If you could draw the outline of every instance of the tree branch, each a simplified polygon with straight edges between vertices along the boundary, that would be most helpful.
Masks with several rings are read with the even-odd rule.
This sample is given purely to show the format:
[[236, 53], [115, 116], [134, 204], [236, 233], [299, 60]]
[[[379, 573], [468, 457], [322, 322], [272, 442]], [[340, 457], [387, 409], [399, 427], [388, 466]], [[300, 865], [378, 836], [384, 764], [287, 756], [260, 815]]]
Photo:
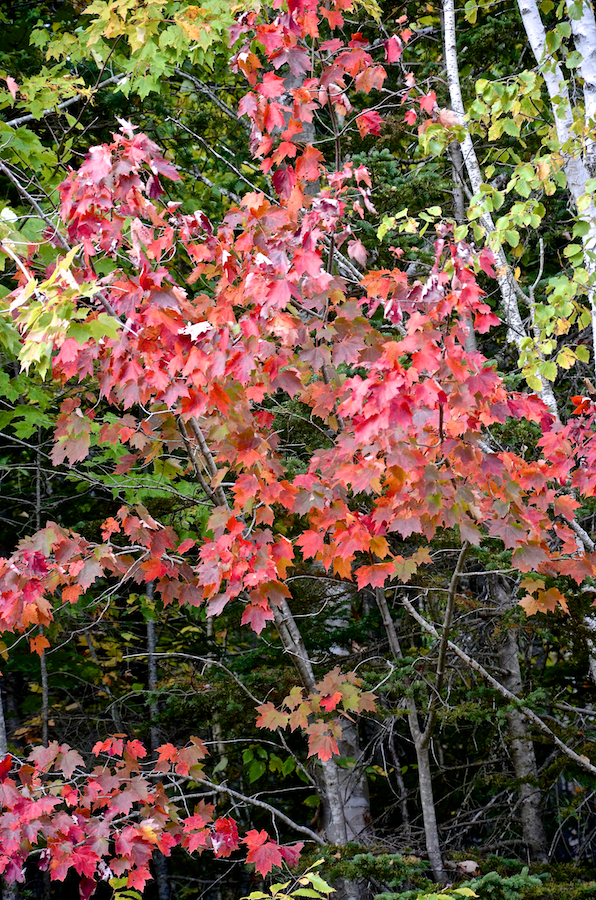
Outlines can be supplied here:
[[448, 641], [454, 609], [457, 585], [470, 546], [468, 541], [464, 541], [458, 557], [457, 563], [451, 577], [441, 635], [436, 671], [436, 677], [433, 695], [430, 700], [428, 717], [421, 740], [424, 747], [428, 744], [433, 733], [437, 717], [437, 706], [444, 679]]
[[[44, 110], [41, 115], [41, 119], [56, 113], [63, 110], [79, 102], [82, 98], [82, 94], [79, 94], [60, 103], [55, 107]], [[24, 124], [33, 121], [39, 121], [40, 117], [37, 117], [31, 114], [27, 114], [4, 123], [13, 128], [17, 128]], [[112, 84], [121, 83], [127, 79], [127, 75], [120, 73], [109, 78], [89, 90], [95, 91], [99, 90]]]
[[201, 776], [200, 781], [201, 785], [206, 785], [216, 792], [228, 795], [243, 802], [259, 807], [268, 811], [274, 818], [276, 817], [294, 830], [309, 837], [313, 841], [322, 846], [327, 846], [327, 842], [309, 828], [299, 825], [283, 813], [264, 801], [240, 793], [224, 785], [218, 785]]
[[[448, 641], [448, 648], [483, 678], [503, 697], [518, 708], [521, 713], [543, 733], [548, 736], [565, 755], [591, 774], [596, 776], [596, 768], [588, 758], [577, 753], [565, 744], [538, 715], [528, 708], [518, 696], [510, 691], [498, 681], [479, 663], [458, 646], [451, 641]], [[402, 596], [400, 601], [422, 628], [437, 639], [439, 639], [439, 635], [435, 627], [420, 614], [406, 597]]]

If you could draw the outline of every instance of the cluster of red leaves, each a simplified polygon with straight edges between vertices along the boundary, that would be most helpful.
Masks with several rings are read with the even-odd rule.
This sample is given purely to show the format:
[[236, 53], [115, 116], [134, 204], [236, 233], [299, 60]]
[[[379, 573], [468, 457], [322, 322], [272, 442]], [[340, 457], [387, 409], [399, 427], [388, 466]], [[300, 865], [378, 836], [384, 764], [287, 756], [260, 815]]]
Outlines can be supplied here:
[[12, 760], [9, 756], [0, 765], [0, 871], [8, 881], [24, 881], [24, 863], [36, 846], [42, 846], [41, 867], [49, 871], [52, 880], [63, 881], [72, 868], [80, 875], [80, 893], [83, 900], [91, 896], [99, 882], [128, 873], [128, 886], [142, 890], [150, 878], [149, 863], [156, 849], [169, 857], [174, 847], [180, 846], [191, 852], [209, 850], [219, 857], [228, 857], [244, 843], [248, 852], [247, 859], [263, 876], [284, 860], [293, 866], [303, 845], [281, 846], [270, 840], [266, 832], [249, 831], [241, 840], [235, 822], [228, 817], [213, 819], [214, 806], [201, 800], [190, 815], [165, 791], [163, 781], [171, 773], [178, 780], [188, 778], [200, 781], [206, 749], [199, 739], [193, 738], [188, 746], [180, 750], [168, 743], [157, 749], [157, 763], [145, 765], [141, 762], [148, 754], [141, 742], [116, 736], [97, 743], [93, 755], [105, 759], [89, 772], [77, 750], [55, 743], [34, 749], [13, 777], [9, 777]]
[[[295, 686], [277, 709], [271, 701], [257, 707], [258, 718], [256, 723], [258, 727], [274, 730], [289, 727], [293, 731], [299, 727], [308, 737], [308, 756], [315, 756], [324, 761], [328, 761], [334, 755], [339, 755], [337, 741], [341, 736], [341, 726], [340, 717], [349, 717], [349, 713], [360, 713], [367, 710], [374, 711], [375, 695], [360, 690], [361, 680], [353, 673], [342, 674], [337, 666], [323, 678], [307, 696], [299, 686]], [[331, 718], [321, 718], [321, 712], [332, 714]]]
[[[349, 92], [381, 90], [387, 74], [383, 66], [376, 64], [369, 50], [368, 42], [361, 33], [353, 33], [347, 45], [339, 36], [320, 40], [322, 23], [331, 34], [345, 25], [342, 13], [352, 6], [351, 0], [335, 0], [321, 9], [318, 0], [302, 0], [288, 5], [288, 12], [281, 12], [271, 21], [262, 21], [257, 12], [249, 12], [240, 17], [231, 35], [233, 44], [245, 38], [232, 60], [233, 70], [242, 72], [254, 89], [242, 98], [238, 111], [252, 120], [251, 148], [255, 156], [265, 156], [260, 168], [267, 173], [274, 166], [282, 166], [272, 180], [281, 196], [287, 199], [301, 178], [317, 180], [323, 156], [308, 143], [308, 128], [317, 112], [327, 107], [333, 119], [343, 123], [353, 110]], [[376, 109], [368, 109], [354, 116], [360, 135], [379, 134], [383, 119]], [[392, 35], [385, 44], [387, 63], [397, 62], [411, 33], [405, 28], [400, 36]], [[270, 69], [260, 78], [261, 61], [252, 49], [254, 37], [264, 49]], [[287, 62], [291, 74], [281, 77], [275, 73]], [[297, 143], [308, 144], [303, 152], [299, 152]]]
[[[138, 506], [134, 515], [124, 506], [104, 523], [102, 533], [105, 544], [92, 543], [52, 522], [30, 538], [23, 540], [10, 558], [0, 560], [0, 631], [23, 631], [32, 624], [48, 624], [53, 616], [52, 597], [62, 603], [75, 603], [99, 577], [110, 575], [142, 584], [160, 577], [165, 602], [171, 601], [173, 596], [167, 589], [173, 590], [180, 601], [196, 605], [203, 598], [195, 589], [195, 576], [191, 567], [183, 561], [183, 555], [195, 544], [191, 539], [179, 542], [172, 529], [162, 526], [142, 507]], [[132, 546], [112, 541], [112, 535], [117, 535]], [[169, 574], [176, 580], [167, 579]]]
[[[93, 444], [122, 446], [117, 473], [150, 462], [163, 452], [196, 454], [205, 466], [206, 500], [214, 503], [206, 538], [196, 550], [142, 510], [122, 509], [103, 524], [102, 543], [94, 544], [51, 523], [0, 563], [0, 629], [19, 630], [51, 620], [53, 603], [74, 602], [102, 576], [152, 583], [165, 602], [207, 604], [209, 615], [218, 615], [230, 601], [245, 603], [243, 621], [259, 633], [290, 594], [284, 582], [296, 552], [361, 588], [409, 578], [431, 559], [425, 546], [405, 558], [394, 551], [395, 539], [419, 535], [429, 542], [439, 529], [454, 529], [473, 545], [490, 538], [510, 550], [516, 569], [583, 579], [596, 573], [596, 554], [579, 555], [570, 523], [579, 498], [596, 494], [596, 421], [593, 407], [582, 404], [567, 425], [555, 421], [538, 397], [510, 392], [482, 355], [465, 350], [468, 322], [481, 334], [498, 323], [475, 280], [478, 269], [492, 274], [490, 255], [450, 241], [448, 229], [437, 238], [435, 263], [426, 279], [411, 284], [400, 269], [367, 272], [351, 296], [328, 260], [345, 241], [349, 258], [364, 266], [367, 253], [346, 219], [348, 210], [371, 209], [369, 172], [351, 164], [328, 171], [321, 153], [307, 139], [314, 112], [326, 106], [332, 120], [352, 114], [348, 91], [378, 89], [386, 76], [360, 34], [320, 40], [319, 30], [340, 28], [351, 0], [291, 0], [272, 22], [252, 12], [242, 15], [231, 38], [244, 41], [233, 60], [252, 85], [240, 108], [252, 121], [253, 149], [272, 176], [279, 200], [251, 192], [214, 227], [201, 212], [184, 216], [175, 203], [162, 204], [160, 179], [179, 177], [153, 142], [127, 125], [108, 146], [97, 147], [61, 187], [62, 214], [70, 240], [84, 248], [84, 264], [72, 269], [72, 278], [95, 287], [94, 300], [81, 300], [87, 330], [67, 331], [57, 339], [52, 374], [70, 391], [57, 423], [55, 463], [82, 461]], [[27, 855], [42, 841], [52, 878], [63, 878], [70, 866], [80, 872], [84, 897], [107, 872], [130, 872], [129, 884], [143, 886], [155, 847], [167, 854], [174, 845], [227, 855], [241, 843], [233, 823], [203, 806], [186, 820], [151, 771], [140, 772], [138, 745], [110, 739], [97, 748], [112, 761], [84, 775], [77, 752], [56, 746], [34, 754], [13, 782], [1, 771], [0, 868], [9, 880], [19, 877]], [[259, 708], [261, 727], [301, 727], [309, 736], [309, 752], [324, 760], [336, 753], [340, 714], [370, 708], [371, 698], [358, 692], [357, 678], [334, 671], [308, 696], [296, 688], [277, 710], [271, 703]], [[285, 469], [267, 402], [281, 393], [299, 400], [332, 440], [314, 455], [306, 472], [294, 477]], [[540, 457], [530, 460], [489, 446], [486, 430], [509, 419], [538, 423], [543, 431]], [[263, 874], [298, 850], [278, 847], [262, 832], [250, 832], [244, 839], [249, 859]], [[187, 748], [163, 747], [155, 772], [200, 777], [200, 743]], [[91, 325], [108, 308], [124, 323], [116, 336], [95, 337]], [[530, 609], [549, 609], [565, 600], [535, 582]], [[102, 278], [93, 273], [93, 260], [100, 254], [130, 261]], [[357, 116], [362, 135], [379, 128], [378, 111], [370, 108]], [[386, 43], [387, 63], [395, 62], [408, 36], [406, 29]], [[277, 517], [294, 522], [301, 533], [292, 540], [273, 530]], [[191, 273], [184, 285], [178, 284], [169, 263], [173, 253]], [[100, 421], [93, 388], [113, 411]], [[421, 109], [436, 117], [434, 96], [422, 97]], [[64, 776], [52, 789], [48, 769]], [[277, 73], [287, 64], [293, 79]], [[262, 47], [264, 67], [253, 47]]]

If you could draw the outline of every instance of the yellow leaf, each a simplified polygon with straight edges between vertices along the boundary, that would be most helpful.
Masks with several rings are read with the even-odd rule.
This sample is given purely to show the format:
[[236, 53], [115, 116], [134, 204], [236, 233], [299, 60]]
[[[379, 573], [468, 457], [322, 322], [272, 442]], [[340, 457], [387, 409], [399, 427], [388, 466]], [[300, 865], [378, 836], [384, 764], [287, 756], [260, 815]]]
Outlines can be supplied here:
[[383, 560], [389, 553], [389, 546], [385, 537], [381, 536], [374, 536], [370, 542], [370, 551]]

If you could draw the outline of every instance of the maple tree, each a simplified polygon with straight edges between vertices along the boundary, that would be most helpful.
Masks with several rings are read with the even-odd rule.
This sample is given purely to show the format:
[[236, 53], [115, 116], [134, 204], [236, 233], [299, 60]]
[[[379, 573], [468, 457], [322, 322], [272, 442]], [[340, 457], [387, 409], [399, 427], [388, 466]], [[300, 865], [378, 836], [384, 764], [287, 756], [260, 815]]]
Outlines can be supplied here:
[[[368, 249], [358, 235], [358, 222], [375, 215], [368, 168], [343, 159], [337, 148], [347, 119], [362, 137], [379, 134], [383, 119], [379, 108], [362, 108], [381, 88], [412, 34], [405, 19], [376, 55], [360, 31], [342, 39], [349, 0], [322, 5], [304, 0], [265, 11], [244, 11], [232, 25], [232, 66], [250, 85], [238, 108], [249, 121], [252, 154], [275, 194], [253, 189], [215, 225], [202, 212], [186, 213], [166, 192], [181, 176], [155, 143], [125, 120], [111, 142], [94, 147], [59, 186], [63, 230], [45, 233], [58, 255], [49, 264], [36, 240], [25, 251], [8, 238], [2, 244], [19, 285], [5, 297], [6, 323], [23, 369], [50, 378], [66, 393], [56, 419], [51, 463], [76, 465], [96, 456], [119, 477], [133, 479], [167, 449], [172, 462], [160, 473], [170, 481], [191, 474], [210, 516], [195, 538], [182, 537], [139, 504], [115, 508], [94, 540], [50, 521], [2, 561], [0, 623], [4, 631], [23, 632], [52, 623], [58, 610], [79, 602], [104, 578], [152, 589], [162, 603], [204, 608], [210, 620], [239, 605], [243, 624], [259, 634], [273, 625], [302, 682], [279, 702], [259, 705], [258, 728], [300, 730], [319, 765], [329, 817], [326, 840], [343, 845], [350, 837], [339, 784], [338, 743], [354, 715], [374, 709], [374, 698], [357, 676], [334, 667], [318, 680], [290, 604], [289, 575], [303, 564], [375, 596], [396, 662], [402, 654], [385, 596], [433, 568], [432, 540], [447, 533], [457, 554], [440, 631], [403, 595], [402, 606], [437, 640], [439, 649], [434, 690], [422, 728], [415, 705], [409, 709], [421, 772], [436, 721], [448, 651], [490, 679], [490, 673], [449, 639], [456, 594], [466, 556], [477, 548], [506, 553], [511, 571], [524, 574], [522, 604], [528, 614], [567, 608], [566, 597], [551, 580], [563, 576], [579, 585], [596, 574], [594, 547], [578, 546], [577, 510], [594, 492], [594, 403], [582, 396], [565, 422], [538, 395], [512, 391], [484, 354], [470, 345], [471, 335], [486, 335], [501, 323], [482, 289], [496, 276], [493, 252], [467, 244], [454, 222], [438, 221], [425, 277], [409, 279], [395, 247], [390, 267], [367, 271]], [[153, 762], [138, 741], [114, 737], [97, 743], [93, 752], [108, 759], [90, 772], [79, 752], [56, 742], [34, 750], [25, 764], [2, 768], [2, 871], [8, 881], [24, 877], [23, 863], [44, 843], [40, 862], [57, 881], [72, 868], [81, 876], [81, 896], [90, 896], [99, 881], [126, 874], [128, 887], [144, 888], [155, 849], [168, 856], [175, 845], [227, 857], [243, 843], [258, 872], [298, 860], [299, 846], [284, 846], [254, 828], [241, 837], [231, 817], [212, 818], [215, 808], [203, 801], [185, 816], [177, 796], [182, 779], [212, 787], [203, 770], [204, 746], [198, 738], [185, 748], [161, 745]], [[421, 121], [420, 140], [457, 138], [458, 122], [407, 72], [398, 93], [406, 123]], [[299, 473], [280, 447], [274, 411], [281, 398], [297, 405], [322, 431], [323, 440]], [[512, 423], [540, 428], [533, 458], [491, 442], [491, 433]], [[432, 819], [432, 785], [427, 771], [425, 817], [427, 848], [438, 881], [445, 875]], [[594, 766], [526, 707], [525, 712], [578, 765], [594, 775]], [[44, 634], [31, 634], [31, 649], [41, 655], [49, 644]], [[517, 693], [492, 679], [509, 702]], [[318, 833], [299, 825], [303, 836], [321, 843]], [[314, 121], [325, 136], [314, 141]]]

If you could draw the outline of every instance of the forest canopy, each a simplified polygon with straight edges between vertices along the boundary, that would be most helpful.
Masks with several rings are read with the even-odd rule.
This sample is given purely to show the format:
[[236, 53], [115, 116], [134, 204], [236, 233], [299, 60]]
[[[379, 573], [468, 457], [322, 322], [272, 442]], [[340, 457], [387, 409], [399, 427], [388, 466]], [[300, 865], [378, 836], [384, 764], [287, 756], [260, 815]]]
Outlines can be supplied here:
[[594, 895], [596, 852], [596, 21], [591, 3], [523, 0], [405, 3], [376, 0], [261, 0], [32, 2], [3, 5], [0, 56], [0, 890], [3, 900], [71, 897], [125, 900], [356, 898], [383, 900], [586, 898]]

